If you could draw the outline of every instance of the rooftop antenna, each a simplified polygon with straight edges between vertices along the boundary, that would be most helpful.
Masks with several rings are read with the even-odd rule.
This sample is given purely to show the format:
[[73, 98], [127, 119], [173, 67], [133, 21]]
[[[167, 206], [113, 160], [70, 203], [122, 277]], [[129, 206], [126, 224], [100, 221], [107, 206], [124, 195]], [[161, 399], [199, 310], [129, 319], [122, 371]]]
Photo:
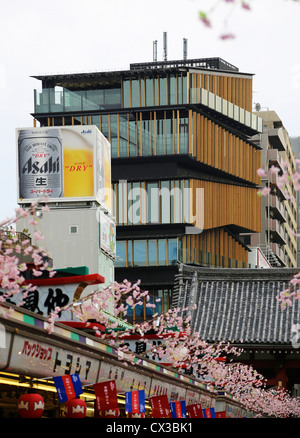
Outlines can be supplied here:
[[183, 38], [183, 59], [186, 60], [187, 58], [187, 39], [185, 38]]
[[154, 41], [153, 42], [153, 62], [157, 62], [157, 40], [156, 40]]
[[163, 49], [164, 61], [167, 61], [167, 32], [164, 32], [163, 35]]

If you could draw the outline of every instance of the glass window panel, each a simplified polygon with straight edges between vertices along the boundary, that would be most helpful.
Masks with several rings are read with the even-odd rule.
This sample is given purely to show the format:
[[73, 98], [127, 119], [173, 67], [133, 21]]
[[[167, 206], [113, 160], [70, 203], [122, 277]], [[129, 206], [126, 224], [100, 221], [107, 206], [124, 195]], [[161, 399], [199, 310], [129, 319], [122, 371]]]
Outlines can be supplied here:
[[[34, 90], [35, 96], [35, 111], [36, 113], [40, 113], [49, 112], [49, 93], [50, 93], [49, 89], [43, 89], [42, 91], [36, 90]], [[68, 110], [67, 107], [66, 110]]]
[[177, 223], [181, 222], [182, 218], [182, 196], [180, 188], [179, 181], [175, 181], [174, 188], [173, 187], [174, 206], [174, 222]]
[[158, 183], [148, 183], [147, 186], [147, 194], [148, 200], [147, 205], [148, 203], [147, 210], [147, 222], [150, 223], [158, 223], [159, 221], [159, 188]]
[[147, 78], [146, 81], [146, 106], [153, 106], [153, 78]]
[[166, 265], [166, 239], [159, 239], [158, 242], [158, 264], [161, 265]]
[[179, 142], [179, 149], [180, 153], [188, 153], [188, 118], [186, 117], [181, 117], [179, 121], [179, 137], [180, 135]]
[[234, 119], [237, 121], [239, 121], [239, 107], [236, 105], [233, 106], [234, 112]]
[[159, 314], [161, 314], [163, 310], [163, 291], [160, 289], [156, 292], [155, 297], [155, 303], [154, 303], [156, 307], [155, 308], [155, 312]]
[[133, 79], [132, 82], [132, 107], [138, 107], [139, 105], [139, 80], [137, 79]]
[[[146, 316], [148, 317], [152, 317], [154, 313], [156, 313], [157, 312], [155, 308], [151, 307], [149, 307], [145, 306], [146, 312]], [[150, 295], [149, 296], [149, 301], [146, 303], [151, 304], [155, 304], [154, 299], [154, 297]]]
[[179, 104], [182, 103], [182, 79], [180, 75], [179, 75], [177, 79], [177, 88], [178, 98], [178, 102]]
[[202, 88], [201, 91], [201, 103], [207, 106], [208, 106], [208, 93], [209, 93], [206, 89]]
[[160, 105], [166, 105], [167, 103], [167, 80], [164, 76], [164, 78], [160, 78]]
[[218, 96], [215, 97], [216, 101], [216, 109], [218, 112], [222, 112], [222, 98], [221, 98]]
[[176, 76], [174, 75], [170, 75], [169, 80], [169, 103], [170, 105], [175, 104], [177, 103], [176, 98], [176, 88], [177, 90], [176, 83]]
[[131, 189], [130, 193], [128, 193], [129, 206], [128, 215], [128, 220], [129, 220], [131, 224], [135, 224], [135, 225], [140, 223], [141, 207], [140, 186], [141, 185], [137, 182], [131, 184]]
[[185, 76], [183, 76], [182, 81], [182, 98], [183, 102], [181, 103], [187, 103], [187, 77]]
[[127, 182], [125, 181], [120, 181], [118, 188], [118, 200], [119, 220], [119, 224], [126, 224], [127, 222]]
[[170, 289], [166, 289], [164, 290], [163, 303], [163, 311], [166, 312], [170, 308], [172, 292]]
[[143, 134], [142, 143], [142, 155], [145, 156], [150, 155], [151, 149], [152, 151], [152, 140], [153, 142], [152, 133], [152, 120], [143, 120], [142, 124], [143, 128], [143, 131], [142, 136]]
[[129, 118], [130, 118], [129, 123], [129, 155], [132, 156], [137, 156], [137, 126], [135, 117], [132, 115], [130, 115]]
[[68, 111], [75, 111], [82, 110], [82, 100], [81, 95], [78, 94], [65, 89], [64, 94], [65, 105], [65, 109]]
[[209, 104], [208, 104], [210, 108], [215, 109], [215, 104], [216, 106], [215, 100], [215, 96], [216, 98], [215, 94], [214, 94], [210, 92], [209, 93]]
[[[101, 118], [101, 131], [106, 138], [108, 139], [109, 137], [109, 128], [108, 119], [108, 115], [102, 115]], [[116, 154], [115, 156], [117, 156]]]
[[154, 105], [157, 106], [159, 105], [159, 78], [154, 78]]
[[100, 109], [103, 104], [103, 90], [86, 90], [83, 95], [82, 93], [83, 101], [83, 109], [86, 110], [95, 110]]
[[250, 114], [247, 110], [245, 113], [245, 123], [247, 126], [251, 126], [251, 112]]
[[184, 210], [185, 222], [190, 223], [190, 194], [189, 181], [187, 180], [185, 180], [184, 189]]
[[128, 266], [132, 266], [133, 265], [132, 250], [132, 240], [128, 240], [127, 243], [127, 252]]
[[116, 244], [116, 258], [115, 263], [117, 267], [122, 267], [126, 266], [126, 241], [117, 241]]
[[161, 222], [164, 223], [170, 223], [170, 192], [169, 181], [162, 181], [161, 183], [160, 192], [160, 196], [161, 216]]
[[166, 153], [169, 154], [173, 154], [173, 119], [168, 117], [167, 118], [165, 122], [166, 130]]
[[165, 136], [164, 123], [164, 119], [162, 118], [158, 118], [156, 121], [156, 154], [159, 155], [164, 155], [165, 153]]
[[177, 260], [177, 240], [176, 238], [174, 239], [168, 239], [168, 263], [169, 265], [176, 264]]
[[119, 132], [120, 152], [120, 156], [128, 156], [128, 124], [127, 115], [120, 115], [119, 118]]
[[140, 80], [140, 89], [141, 105], [142, 107], [145, 106], [145, 80], [146, 79], [142, 78]]
[[121, 106], [121, 88], [108, 88], [104, 90], [104, 93], [105, 107], [116, 108], [120, 108]]
[[157, 264], [157, 241], [153, 239], [154, 240], [148, 240], [148, 265], [151, 266], [156, 266]]
[[123, 107], [125, 108], [130, 107], [130, 80], [128, 79], [123, 81]]
[[95, 115], [97, 116], [91, 116], [91, 120], [93, 125], [97, 126], [99, 129], [100, 125], [100, 119], [99, 115]]
[[245, 120], [245, 110], [241, 108], [240, 109], [240, 118], [239, 122], [244, 124]]
[[134, 240], [133, 243], [133, 265], [136, 266], [144, 266], [146, 265], [147, 257], [146, 240]]
[[[110, 139], [112, 154], [113, 156], [117, 156], [118, 152], [118, 119], [117, 115], [111, 115], [110, 118]], [[120, 156], [122, 156], [122, 151], [120, 149]]]

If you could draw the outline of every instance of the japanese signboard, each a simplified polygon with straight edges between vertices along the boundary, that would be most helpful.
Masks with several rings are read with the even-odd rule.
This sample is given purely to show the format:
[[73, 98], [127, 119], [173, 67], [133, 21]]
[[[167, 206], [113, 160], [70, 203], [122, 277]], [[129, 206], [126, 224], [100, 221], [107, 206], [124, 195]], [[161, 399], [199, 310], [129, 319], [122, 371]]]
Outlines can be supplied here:
[[52, 200], [69, 202], [78, 199], [83, 200], [95, 200], [109, 211], [111, 210], [111, 145], [95, 125], [81, 125], [79, 126], [58, 126], [35, 128], [20, 128], [16, 130], [18, 177], [18, 202], [25, 203], [31, 203], [33, 199], [43, 198], [47, 197]]
[[[55, 307], [62, 307], [73, 302], [75, 296], [82, 293], [86, 286], [103, 283], [104, 282], [104, 278], [98, 274], [92, 274], [88, 275], [47, 279], [34, 279], [27, 282], [35, 286], [35, 290], [29, 291], [26, 298], [24, 300], [21, 293], [15, 295], [6, 299], [6, 302], [17, 305], [23, 302], [22, 308], [47, 317], [54, 311]], [[68, 311], [59, 312], [58, 319], [66, 321], [70, 320], [77, 320], [72, 311]], [[0, 296], [6, 292], [0, 289]], [[76, 297], [78, 299], [80, 295]]]
[[102, 362], [101, 365], [99, 377], [102, 379], [112, 379], [116, 381], [118, 391], [123, 392], [144, 389], [147, 397], [150, 391], [151, 383], [151, 378], [146, 375], [141, 374], [122, 367], [119, 367], [109, 363], [110, 362]]
[[151, 387], [150, 396], [156, 396], [165, 395], [171, 400], [185, 400], [186, 398], [186, 389], [183, 387], [154, 378], [153, 377]]
[[96, 381], [100, 363], [101, 362], [83, 354], [69, 350], [66, 346], [63, 348], [58, 347], [50, 343], [32, 339], [24, 336], [16, 335], [14, 339], [10, 362], [10, 369], [23, 374], [47, 377], [50, 376], [58, 376], [76, 374], [80, 377], [81, 382], [91, 383]]

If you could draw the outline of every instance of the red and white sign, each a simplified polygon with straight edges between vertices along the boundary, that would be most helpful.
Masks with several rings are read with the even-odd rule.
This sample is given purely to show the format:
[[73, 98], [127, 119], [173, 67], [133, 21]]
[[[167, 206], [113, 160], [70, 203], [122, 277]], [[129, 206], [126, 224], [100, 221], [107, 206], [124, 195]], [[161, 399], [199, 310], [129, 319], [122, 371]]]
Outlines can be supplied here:
[[203, 418], [203, 414], [202, 407], [200, 403], [198, 403], [193, 405], [189, 405], [186, 407], [188, 414], [189, 418]]
[[165, 394], [161, 396], [153, 397], [150, 398], [150, 402], [152, 410], [152, 417], [155, 418], [171, 418], [170, 406], [169, 403], [168, 398]]
[[112, 381], [101, 382], [93, 385], [94, 391], [95, 391], [96, 401], [95, 407], [97, 412], [97, 416], [111, 418], [117, 418], [119, 415], [119, 408], [117, 394], [117, 389], [115, 380], [110, 380]]

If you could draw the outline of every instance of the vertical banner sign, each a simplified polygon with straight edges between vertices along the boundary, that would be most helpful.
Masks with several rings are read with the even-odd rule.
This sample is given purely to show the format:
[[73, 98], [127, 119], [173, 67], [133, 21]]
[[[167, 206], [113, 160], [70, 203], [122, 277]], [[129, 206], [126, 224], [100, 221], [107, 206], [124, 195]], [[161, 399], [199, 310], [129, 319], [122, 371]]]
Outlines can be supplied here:
[[216, 412], [215, 415], [216, 418], [226, 418], [226, 411], [222, 411], [220, 412]]
[[83, 391], [80, 379], [76, 373], [72, 375], [65, 375], [61, 376], [53, 377], [54, 383], [55, 384], [60, 404], [67, 401], [78, 397]]
[[203, 418], [203, 414], [201, 405], [200, 403], [196, 403], [198, 404], [189, 405], [186, 407], [188, 414], [189, 418]]
[[172, 401], [171, 403], [170, 401], [171, 414], [172, 418], [186, 418], [186, 405], [185, 401]]
[[215, 413], [215, 412], [214, 408], [206, 408], [208, 409], [203, 409], [203, 417], [206, 418], [216, 418]]
[[129, 413], [145, 413], [145, 391], [143, 390], [134, 390], [136, 391], [125, 392], [125, 411]]
[[95, 392], [96, 400], [96, 409], [99, 413], [99, 416], [104, 417], [115, 418], [119, 416], [119, 409], [117, 396], [116, 381], [112, 380], [95, 384], [93, 386]]
[[150, 397], [150, 402], [152, 410], [152, 414], [153, 418], [171, 418], [170, 408], [169, 406], [168, 397], [165, 395], [162, 396]]

